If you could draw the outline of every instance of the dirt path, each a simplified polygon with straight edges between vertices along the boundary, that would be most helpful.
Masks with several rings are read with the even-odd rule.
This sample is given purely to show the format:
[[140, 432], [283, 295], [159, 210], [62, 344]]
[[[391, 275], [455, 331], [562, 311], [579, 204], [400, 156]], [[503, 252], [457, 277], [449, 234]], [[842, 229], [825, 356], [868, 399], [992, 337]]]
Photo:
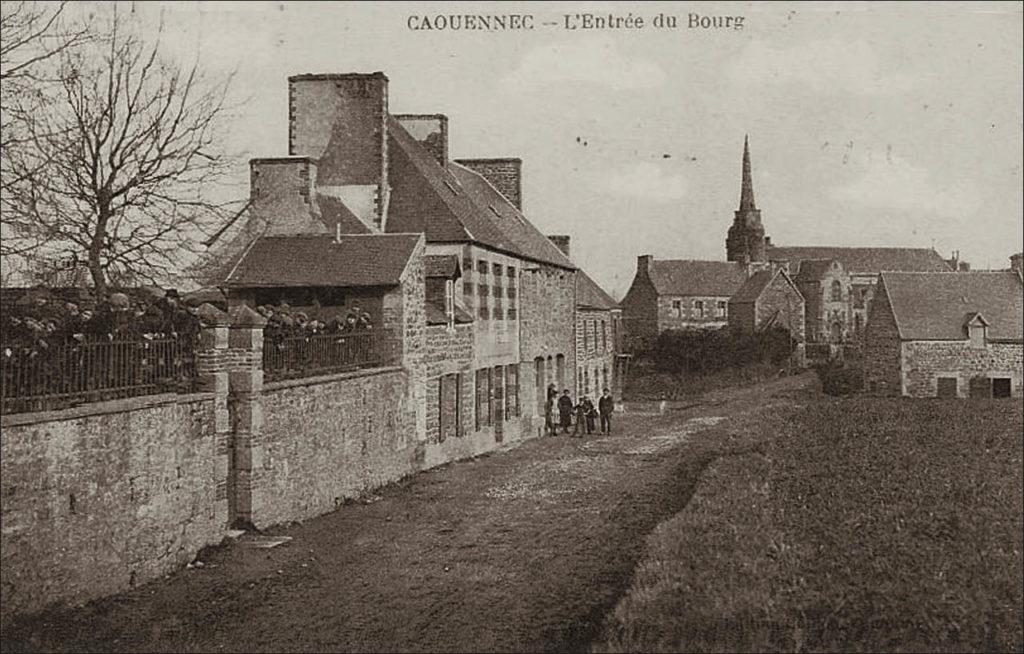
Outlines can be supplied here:
[[713, 394], [704, 405], [659, 416], [620, 416], [613, 437], [537, 439], [512, 450], [426, 472], [382, 490], [379, 501], [342, 507], [339, 511], [300, 525], [272, 531], [294, 539], [269, 551], [233, 545], [203, 553], [204, 567], [185, 570], [135, 590], [71, 611], [42, 615], [6, 630], [3, 651], [586, 651], [596, 636], [604, 615], [625, 591], [648, 532], [683, 507], [707, 462], [725, 452], [757, 445], [757, 416], [782, 402], [792, 404], [809, 382], [807, 376]]

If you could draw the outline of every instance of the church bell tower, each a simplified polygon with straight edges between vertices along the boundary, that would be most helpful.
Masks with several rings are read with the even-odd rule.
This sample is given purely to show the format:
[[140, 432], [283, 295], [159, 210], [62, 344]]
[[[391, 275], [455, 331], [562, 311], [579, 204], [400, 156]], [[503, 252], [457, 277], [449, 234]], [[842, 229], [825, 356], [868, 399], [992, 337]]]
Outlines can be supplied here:
[[729, 229], [726, 242], [727, 260], [739, 262], [764, 261], [766, 257], [765, 248], [765, 231], [761, 221], [760, 210], [756, 209], [753, 191], [748, 137], [745, 136], [742, 169], [741, 194], [739, 208], [734, 214], [734, 221]]

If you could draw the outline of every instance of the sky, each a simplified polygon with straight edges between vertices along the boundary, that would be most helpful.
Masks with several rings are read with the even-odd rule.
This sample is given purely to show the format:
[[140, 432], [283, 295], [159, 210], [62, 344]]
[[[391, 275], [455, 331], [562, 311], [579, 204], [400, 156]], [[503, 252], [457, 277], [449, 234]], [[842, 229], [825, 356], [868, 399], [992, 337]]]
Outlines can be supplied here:
[[[739, 203], [742, 139], [749, 133], [755, 195], [767, 232], [775, 244], [934, 247], [945, 257], [955, 249], [976, 268], [1003, 268], [1024, 241], [1022, 197], [1024, 38], [1020, 3], [469, 3], [142, 2], [122, 4], [151, 36], [161, 21], [167, 54], [188, 63], [196, 59], [213, 75], [234, 71], [235, 115], [224, 142], [244, 159], [237, 178], [241, 189], [247, 184], [246, 158], [287, 155], [287, 77], [296, 73], [384, 72], [388, 76], [391, 113], [443, 113], [449, 117], [451, 157], [521, 157], [524, 212], [544, 233], [571, 235], [573, 259], [617, 299], [626, 292], [639, 256], [724, 260], [724, 237]], [[535, 29], [499, 32], [408, 29], [410, 16], [512, 13], [534, 15]], [[565, 29], [565, 16], [585, 14], [645, 17], [643, 29]], [[689, 14], [744, 17], [743, 28], [688, 28]], [[655, 15], [677, 16], [677, 29], [655, 28], [650, 23]]]

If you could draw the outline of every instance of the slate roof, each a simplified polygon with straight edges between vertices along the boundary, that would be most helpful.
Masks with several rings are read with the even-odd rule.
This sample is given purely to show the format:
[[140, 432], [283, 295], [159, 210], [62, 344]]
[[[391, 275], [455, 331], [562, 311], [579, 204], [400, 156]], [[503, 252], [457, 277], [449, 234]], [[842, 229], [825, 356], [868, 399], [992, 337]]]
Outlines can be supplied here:
[[1024, 327], [1024, 287], [1019, 276], [1013, 272], [907, 273], [885, 271], [881, 276], [890, 300], [901, 338], [905, 340], [962, 340], [967, 338], [964, 328], [966, 316], [981, 313], [989, 324], [988, 340], [1022, 342]]
[[804, 260], [799, 263], [799, 270], [796, 275], [796, 279], [802, 280], [815, 281], [820, 279], [823, 275], [831, 270], [834, 260], [830, 259], [823, 259], [821, 260]]
[[801, 261], [834, 259], [839, 261], [848, 273], [876, 273], [886, 271], [928, 272], [942, 272], [950, 270], [950, 266], [934, 249], [926, 248], [851, 247], [811, 246], [771, 246], [767, 248], [766, 255], [769, 260]]
[[577, 307], [607, 310], [616, 309], [617, 305], [613, 299], [590, 277], [583, 270], [578, 270], [577, 275], [577, 299], [576, 303]]
[[731, 296], [743, 285], [747, 278], [743, 265], [735, 262], [700, 261], [690, 260], [654, 260], [651, 264], [650, 276], [659, 295], [702, 296]]
[[224, 281], [222, 285], [230, 287], [297, 286], [384, 286], [397, 285], [419, 238], [418, 234], [343, 235], [340, 243], [335, 242], [333, 236], [315, 235], [264, 237], [256, 239]]
[[334, 234], [336, 230], [336, 225], [341, 224], [341, 234], [369, 234], [373, 232], [339, 199], [323, 193], [317, 193], [317, 203], [321, 211], [321, 219], [327, 229], [327, 233]]
[[748, 278], [729, 300], [734, 303], [752, 303], [757, 301], [763, 291], [772, 282], [774, 275], [772, 271], [764, 270], [757, 272]]
[[396, 118], [389, 116], [388, 123], [391, 191], [386, 232], [425, 232], [429, 242], [474, 242], [527, 259], [575, 270], [571, 261], [478, 173], [455, 163], [443, 167], [402, 127]]
[[[447, 324], [447, 317], [443, 305], [435, 301], [427, 301], [425, 306], [426, 324], [431, 325], [440, 325]], [[456, 305], [455, 310], [455, 324], [462, 324], [473, 322], [473, 319], [467, 312]]]
[[453, 279], [458, 278], [461, 274], [459, 260], [457, 256], [453, 254], [447, 255], [429, 255], [425, 257], [425, 277], [439, 277], [447, 279]]

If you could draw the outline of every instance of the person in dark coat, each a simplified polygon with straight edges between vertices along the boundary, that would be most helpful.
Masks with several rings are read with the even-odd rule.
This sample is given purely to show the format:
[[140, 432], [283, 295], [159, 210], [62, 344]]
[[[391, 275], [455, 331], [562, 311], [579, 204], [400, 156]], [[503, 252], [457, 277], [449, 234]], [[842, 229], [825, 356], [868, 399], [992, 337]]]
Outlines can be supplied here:
[[594, 433], [596, 430], [595, 421], [597, 413], [593, 403], [590, 398], [585, 396], [582, 403], [584, 408], [586, 423], [586, 432], [588, 435]]
[[575, 405], [575, 413], [576, 419], [573, 432], [573, 436], [582, 436], [581, 432], [585, 432], [586, 424], [586, 408], [583, 400], [582, 399]]
[[598, 409], [600, 417], [600, 425], [602, 433], [611, 433], [611, 416], [614, 409], [614, 400], [608, 388], [604, 388], [603, 394], [598, 403]]
[[558, 403], [559, 416], [563, 434], [568, 433], [569, 429], [572, 425], [572, 421], [573, 403], [568, 389], [565, 389], [562, 396], [559, 398]]

